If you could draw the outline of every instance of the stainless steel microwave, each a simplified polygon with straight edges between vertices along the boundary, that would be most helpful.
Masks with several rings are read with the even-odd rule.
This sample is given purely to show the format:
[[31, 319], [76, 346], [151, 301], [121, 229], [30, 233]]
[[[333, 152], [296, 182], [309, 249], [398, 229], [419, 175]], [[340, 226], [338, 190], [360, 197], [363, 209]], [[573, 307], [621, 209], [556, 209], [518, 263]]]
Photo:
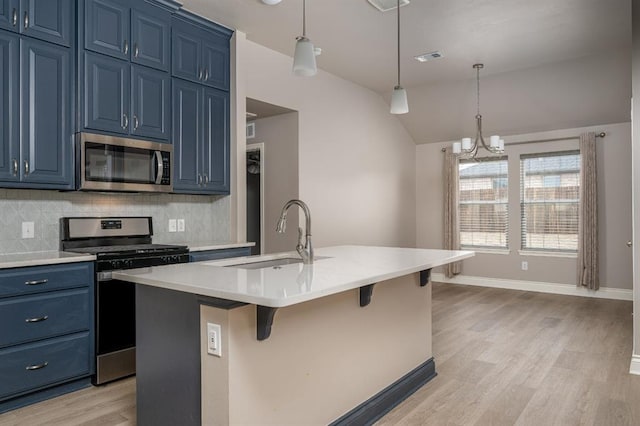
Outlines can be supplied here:
[[173, 192], [172, 182], [173, 172], [173, 148], [171, 144], [160, 143], [88, 133], [78, 133], [78, 149], [79, 155], [77, 167], [77, 176], [80, 190], [99, 191], [144, 192]]

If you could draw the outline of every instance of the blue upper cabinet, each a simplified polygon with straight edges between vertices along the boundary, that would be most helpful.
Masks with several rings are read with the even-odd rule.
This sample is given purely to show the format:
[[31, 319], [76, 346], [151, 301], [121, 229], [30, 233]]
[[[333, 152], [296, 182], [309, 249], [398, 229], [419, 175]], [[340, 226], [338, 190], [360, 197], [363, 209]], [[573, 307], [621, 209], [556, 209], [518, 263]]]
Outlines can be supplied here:
[[169, 140], [170, 118], [170, 76], [166, 73], [140, 66], [132, 65], [132, 102], [131, 133], [138, 136]]
[[130, 65], [122, 61], [116, 61], [106, 57], [85, 51], [84, 70], [84, 127], [86, 128], [124, 134], [128, 134], [130, 127]]
[[69, 49], [49, 43], [25, 38], [21, 42], [21, 61], [22, 67], [21, 96], [22, 101], [21, 116], [22, 127], [21, 132], [22, 165], [20, 164], [21, 181], [40, 184], [44, 187], [69, 187], [72, 183], [72, 151], [70, 94], [72, 89], [71, 82], [71, 55]]
[[172, 83], [172, 111], [173, 117], [172, 128], [173, 134], [172, 141], [174, 148], [174, 190], [186, 192], [198, 192], [202, 189], [201, 185], [203, 180], [201, 172], [202, 158], [202, 112], [202, 88], [197, 84], [173, 78]]
[[143, 2], [131, 2], [115, 0], [87, 0], [85, 8], [84, 43], [86, 49], [124, 60], [167, 71], [170, 65], [170, 52], [171, 20], [169, 11]]
[[18, 95], [19, 75], [19, 36], [0, 31], [0, 120], [3, 124], [0, 130], [0, 181], [19, 181], [19, 176], [19, 122], [19, 99]]
[[204, 128], [203, 135], [204, 187], [207, 192], [216, 193], [229, 193], [230, 187], [230, 162], [229, 108], [230, 102], [229, 93], [214, 89], [206, 88], [204, 92], [204, 118], [203, 122]]
[[209, 23], [208, 28], [193, 22], [189, 22], [186, 18], [174, 18], [172, 26], [173, 30], [172, 37], [172, 76], [181, 78], [227, 91], [229, 90], [229, 53], [230, 49], [229, 42], [232, 34], [231, 30]]
[[135, 63], [159, 69], [168, 72], [170, 67], [171, 35], [171, 22], [170, 15], [160, 10], [148, 8], [144, 11], [133, 9], [131, 15], [132, 43], [131, 60]]
[[130, 9], [127, 3], [113, 0], [87, 0], [85, 3], [84, 48], [121, 59], [129, 59], [130, 43]]
[[71, 46], [74, 32], [72, 31], [73, 13], [73, 6], [71, 0], [21, 0], [21, 13], [18, 23], [22, 34], [65, 46]]
[[19, 7], [19, 0], [0, 0], [0, 28], [3, 29], [12, 31], [17, 32], [19, 31], [18, 21], [20, 12]]

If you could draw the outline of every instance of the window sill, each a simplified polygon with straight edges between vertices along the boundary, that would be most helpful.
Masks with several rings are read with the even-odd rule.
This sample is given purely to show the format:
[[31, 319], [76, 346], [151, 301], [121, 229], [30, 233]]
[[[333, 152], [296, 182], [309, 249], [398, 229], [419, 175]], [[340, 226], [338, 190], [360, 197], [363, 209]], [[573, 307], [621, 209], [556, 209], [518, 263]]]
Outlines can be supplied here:
[[493, 249], [483, 248], [465, 247], [461, 247], [461, 250], [465, 250], [474, 251], [475, 253], [482, 254], [508, 255], [512, 252], [508, 249]]
[[570, 258], [577, 258], [577, 253], [550, 252], [540, 251], [518, 250], [518, 254], [522, 256], [528, 256], [547, 257]]

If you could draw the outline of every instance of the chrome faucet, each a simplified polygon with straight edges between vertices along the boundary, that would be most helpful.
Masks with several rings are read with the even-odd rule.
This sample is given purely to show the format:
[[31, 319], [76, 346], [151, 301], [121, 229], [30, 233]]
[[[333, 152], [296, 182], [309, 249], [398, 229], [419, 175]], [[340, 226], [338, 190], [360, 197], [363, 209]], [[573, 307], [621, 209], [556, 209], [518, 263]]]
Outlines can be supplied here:
[[311, 239], [311, 215], [308, 206], [301, 200], [294, 199], [287, 202], [283, 208], [275, 231], [279, 233], [284, 233], [286, 229], [286, 218], [288, 209], [293, 205], [299, 206], [303, 211], [305, 215], [305, 231], [304, 234], [302, 228], [298, 227], [298, 243], [296, 246], [296, 250], [302, 258], [304, 264], [309, 264], [313, 263], [314, 257]]

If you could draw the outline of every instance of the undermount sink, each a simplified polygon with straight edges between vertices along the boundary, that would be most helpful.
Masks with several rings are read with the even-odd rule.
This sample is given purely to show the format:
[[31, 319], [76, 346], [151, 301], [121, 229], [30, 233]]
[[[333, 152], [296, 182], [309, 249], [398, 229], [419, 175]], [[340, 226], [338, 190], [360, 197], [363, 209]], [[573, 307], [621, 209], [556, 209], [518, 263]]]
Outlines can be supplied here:
[[[303, 263], [303, 260], [300, 258], [295, 258], [284, 258], [269, 260], [260, 261], [245, 263], [231, 265], [227, 265], [224, 267], [230, 267], [244, 269], [255, 269], [276, 268], [281, 267], [286, 265], [299, 264]], [[314, 258], [316, 261], [328, 258], [329, 257], [325, 257], [319, 256]]]

